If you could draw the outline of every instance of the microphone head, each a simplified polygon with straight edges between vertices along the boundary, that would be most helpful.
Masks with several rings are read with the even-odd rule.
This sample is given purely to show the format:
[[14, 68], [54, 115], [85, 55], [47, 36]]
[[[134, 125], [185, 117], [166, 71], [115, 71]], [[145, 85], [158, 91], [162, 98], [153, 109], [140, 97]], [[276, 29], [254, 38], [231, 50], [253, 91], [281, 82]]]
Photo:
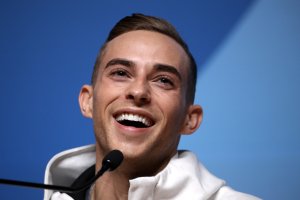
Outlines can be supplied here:
[[107, 154], [104, 158], [102, 162], [103, 167], [105, 165], [109, 165], [110, 172], [111, 171], [112, 171], [118, 167], [121, 163], [122, 162], [124, 157], [122, 152], [118, 150], [113, 150]]

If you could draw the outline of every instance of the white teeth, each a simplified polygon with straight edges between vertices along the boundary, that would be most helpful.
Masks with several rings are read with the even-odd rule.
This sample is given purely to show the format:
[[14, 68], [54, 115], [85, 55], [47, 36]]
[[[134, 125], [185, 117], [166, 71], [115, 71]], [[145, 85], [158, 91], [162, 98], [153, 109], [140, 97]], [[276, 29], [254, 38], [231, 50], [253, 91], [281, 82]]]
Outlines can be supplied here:
[[123, 113], [125, 114], [118, 115], [116, 118], [117, 121], [121, 121], [125, 120], [132, 121], [140, 122], [146, 125], [147, 126], [151, 126], [151, 121], [148, 119], [144, 117], [138, 115]]

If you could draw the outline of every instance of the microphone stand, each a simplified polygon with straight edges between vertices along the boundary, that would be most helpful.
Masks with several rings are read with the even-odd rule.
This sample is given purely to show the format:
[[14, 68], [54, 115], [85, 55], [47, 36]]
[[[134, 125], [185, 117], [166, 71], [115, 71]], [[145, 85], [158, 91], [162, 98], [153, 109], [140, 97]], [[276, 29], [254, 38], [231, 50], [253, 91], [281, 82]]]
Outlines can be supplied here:
[[81, 192], [89, 187], [101, 176], [108, 170], [112, 171], [113, 170], [119, 166], [123, 160], [123, 154], [118, 150], [114, 150], [112, 151], [106, 155], [102, 162], [102, 166], [95, 176], [86, 183], [84, 185], [77, 187], [72, 187], [53, 185], [39, 183], [29, 182], [14, 180], [4, 179], [0, 179], [0, 184], [5, 184], [21, 186], [37, 188], [43, 189], [54, 190], [69, 193]]

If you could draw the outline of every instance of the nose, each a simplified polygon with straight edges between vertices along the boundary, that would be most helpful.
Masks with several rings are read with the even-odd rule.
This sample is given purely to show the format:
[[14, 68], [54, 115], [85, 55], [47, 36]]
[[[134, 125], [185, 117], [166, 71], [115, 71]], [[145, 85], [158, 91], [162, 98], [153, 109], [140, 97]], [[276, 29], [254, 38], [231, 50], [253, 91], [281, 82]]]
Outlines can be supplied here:
[[150, 103], [151, 99], [150, 91], [148, 83], [145, 81], [133, 81], [129, 86], [127, 89], [126, 94], [126, 99], [132, 101], [138, 106], [146, 105], [146, 104]]

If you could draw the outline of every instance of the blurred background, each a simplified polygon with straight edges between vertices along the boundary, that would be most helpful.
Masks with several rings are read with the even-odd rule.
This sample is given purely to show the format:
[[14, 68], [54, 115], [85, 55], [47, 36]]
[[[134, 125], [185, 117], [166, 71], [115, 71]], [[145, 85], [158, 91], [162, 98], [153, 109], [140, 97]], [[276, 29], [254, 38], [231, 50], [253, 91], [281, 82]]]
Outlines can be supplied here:
[[[196, 103], [202, 104], [204, 111], [204, 120], [199, 130], [194, 135], [182, 137], [180, 148], [194, 151], [207, 168], [218, 177], [225, 179], [230, 186], [240, 191], [253, 194], [262, 198], [275, 200], [288, 199], [300, 199], [299, 183], [300, 155], [300, 96], [299, 91], [300, 77], [300, 1], [294, 0], [210, 0], [160, 1], [156, 0], [146, 1], [131, 0], [93, 1], [87, 2], [70, 0], [60, 1], [12, 1], [0, 0], [0, 159], [0, 178], [16, 179], [30, 181], [43, 182], [45, 168], [48, 161], [54, 154], [66, 149], [93, 143], [94, 139], [91, 121], [82, 117], [79, 110], [77, 99], [80, 88], [84, 83], [89, 83], [93, 65], [99, 49], [113, 25], [121, 18], [135, 12], [159, 16], [168, 20], [176, 27], [188, 44], [199, 66]], [[43, 199], [43, 190], [0, 185], [0, 200], [23, 199]]]

